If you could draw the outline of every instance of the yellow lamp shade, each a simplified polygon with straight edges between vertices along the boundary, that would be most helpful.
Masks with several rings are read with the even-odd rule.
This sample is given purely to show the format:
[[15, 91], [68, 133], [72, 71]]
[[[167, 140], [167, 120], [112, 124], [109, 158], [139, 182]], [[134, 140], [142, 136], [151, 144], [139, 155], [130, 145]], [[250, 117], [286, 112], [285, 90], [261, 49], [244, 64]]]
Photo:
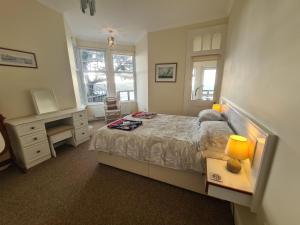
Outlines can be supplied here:
[[225, 153], [230, 157], [234, 159], [243, 160], [247, 159], [249, 156], [248, 140], [245, 137], [237, 135], [231, 135], [227, 143]]
[[212, 109], [216, 111], [221, 112], [221, 106], [222, 108], [221, 104], [213, 104]]

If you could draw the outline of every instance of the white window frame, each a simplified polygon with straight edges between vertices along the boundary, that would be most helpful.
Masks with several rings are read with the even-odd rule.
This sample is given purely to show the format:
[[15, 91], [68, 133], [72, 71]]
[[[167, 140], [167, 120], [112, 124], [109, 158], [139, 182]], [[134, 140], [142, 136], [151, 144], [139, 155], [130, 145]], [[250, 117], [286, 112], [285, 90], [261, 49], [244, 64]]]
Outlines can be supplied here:
[[[125, 55], [132, 56], [133, 58], [133, 71], [134, 87], [134, 100], [121, 101], [119, 98], [119, 100], [122, 102], [135, 102], [137, 101], [136, 86], [136, 70], [135, 57], [135, 53], [131, 51], [127, 51], [123, 50], [124, 51], [118, 50], [112, 50], [111, 53], [110, 57], [112, 65], [112, 74], [114, 79], [115, 77], [113, 65], [113, 56], [114, 54], [119, 55]], [[115, 94], [117, 95], [116, 88], [115, 90]]]
[[80, 46], [80, 47], [76, 48], [78, 49], [78, 60], [80, 79], [81, 85], [84, 92], [84, 97], [86, 106], [87, 105], [101, 105], [104, 103], [102, 102], [88, 102], [87, 95], [86, 84], [85, 86], [84, 80], [82, 64], [80, 52], [81, 49], [95, 51], [103, 51], [105, 54], [105, 65], [106, 69], [107, 87], [107, 95], [117, 97], [116, 89], [115, 85], [115, 81], [113, 65], [113, 57], [112, 59], [113, 54], [128, 55], [134, 56], [133, 57], [133, 67], [134, 89], [134, 100], [124, 101], [120, 101], [123, 102], [136, 102], [137, 98], [136, 89], [136, 72], [135, 59], [135, 55], [134, 51], [130, 51], [113, 49], [114, 50], [107, 48], [96, 48]]
[[[202, 78], [201, 83], [203, 83], [204, 75], [206, 70], [217, 70], [217, 68], [209, 66], [204, 66], [202, 72], [203, 72], [202, 74]], [[214, 94], [215, 92], [216, 84], [216, 80], [217, 76], [216, 75], [215, 79]], [[190, 99], [193, 101], [197, 101], [202, 99]], [[218, 61], [218, 58], [217, 58], [214, 60]], [[203, 60], [206, 61], [211, 61], [209, 60]], [[207, 100], [203, 100], [203, 101], [207, 101]], [[213, 60], [213, 59], [211, 60], [212, 62]], [[208, 101], [212, 101], [210, 100], [208, 100]], [[213, 97], [214, 99], [214, 96]]]
[[95, 51], [104, 52], [105, 65], [106, 73], [105, 71], [107, 82], [107, 93], [109, 96], [109, 87], [110, 85], [108, 81], [108, 75], [109, 77], [107, 62], [107, 56], [106, 49], [102, 48], [98, 48], [82, 47], [78, 47], [78, 54], [80, 69], [79, 67], [80, 79], [81, 85], [84, 92], [84, 97], [86, 106], [87, 105], [92, 105], [103, 104], [103, 102], [88, 102], [87, 93], [87, 88], [85, 84], [83, 67], [82, 66], [82, 62], [81, 55], [80, 51], [82, 50]]
[[[187, 38], [187, 42], [186, 65], [186, 70], [184, 94], [184, 112], [187, 114], [191, 114], [191, 112], [196, 110], [201, 111], [198, 109], [209, 108], [215, 102], [219, 99], [220, 95], [222, 76], [223, 61], [224, 49], [226, 38], [226, 25], [220, 25], [211, 27], [192, 30], [188, 31]], [[216, 58], [217, 62], [217, 70], [213, 100], [204, 100], [200, 99], [194, 100], [191, 99], [192, 84], [192, 80], [193, 60], [194, 57], [199, 57], [204, 59], [202, 60], [212, 60]], [[220, 45], [220, 49], [205, 50], [199, 51], [193, 51], [193, 41], [195, 37], [209, 33], [213, 34], [217, 32], [221, 33], [222, 36]]]

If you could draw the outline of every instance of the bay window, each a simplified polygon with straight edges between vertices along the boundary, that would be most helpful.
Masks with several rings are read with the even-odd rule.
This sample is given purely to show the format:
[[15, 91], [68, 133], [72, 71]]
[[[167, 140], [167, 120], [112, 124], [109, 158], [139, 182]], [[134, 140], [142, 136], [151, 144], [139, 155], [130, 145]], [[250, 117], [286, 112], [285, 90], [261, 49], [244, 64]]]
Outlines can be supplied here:
[[134, 59], [134, 55], [130, 53], [123, 53], [113, 52], [109, 49], [105, 50], [100, 50], [79, 48], [81, 71], [82, 77], [81, 81], [84, 85], [85, 89], [83, 94], [85, 97], [87, 104], [99, 103], [104, 101], [105, 97], [110, 96], [114, 96], [118, 97], [120, 101], [135, 101], [135, 76]]

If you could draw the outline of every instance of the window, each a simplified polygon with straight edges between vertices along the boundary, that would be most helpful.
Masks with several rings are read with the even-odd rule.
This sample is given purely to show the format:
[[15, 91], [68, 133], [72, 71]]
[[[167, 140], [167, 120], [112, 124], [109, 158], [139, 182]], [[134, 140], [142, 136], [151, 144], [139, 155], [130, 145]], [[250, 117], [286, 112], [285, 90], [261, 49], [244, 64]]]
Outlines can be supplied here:
[[132, 55], [118, 54], [114, 54], [112, 55], [113, 63], [114, 76], [116, 92], [118, 97], [121, 101], [124, 101], [135, 100], [134, 81], [134, 72], [133, 57]]
[[103, 102], [105, 97], [107, 96], [107, 80], [106, 71], [105, 56], [105, 52], [103, 51], [83, 49], [80, 49], [80, 56], [84, 81], [86, 87], [86, 91], [87, 101], [89, 103]]
[[215, 84], [216, 80], [217, 68], [217, 60], [211, 60], [213, 59], [208, 60], [203, 57], [204, 58], [195, 57], [193, 60], [192, 79], [192, 83], [191, 100], [199, 100], [212, 101], [214, 98]]
[[187, 44], [185, 88], [184, 91], [184, 113], [191, 115], [196, 115], [200, 109], [209, 108], [212, 106], [213, 102], [217, 102], [220, 96], [220, 87], [222, 79], [222, 70], [224, 47], [224, 39], [226, 31], [226, 25], [220, 25], [216, 26], [206, 27], [188, 31]]
[[128, 53], [112, 52], [110, 49], [104, 50], [87, 49], [81, 48], [79, 49], [80, 61], [82, 75], [79, 80], [84, 88], [82, 95], [87, 104], [103, 102], [107, 96], [116, 96], [122, 101], [135, 101], [135, 83], [134, 60], [134, 54]]
[[220, 93], [220, 87], [219, 87], [222, 74], [218, 71], [220, 67], [223, 53], [225, 30], [227, 26], [221, 25], [219, 26], [209, 27], [190, 31], [188, 36], [187, 59], [187, 78], [188, 83], [185, 89], [186, 108], [191, 106], [187, 104], [202, 106], [208, 106], [212, 102], [218, 100]]
[[208, 32], [209, 33], [204, 33], [197, 35], [193, 38], [193, 51], [196, 52], [204, 51], [217, 50], [221, 49], [221, 44], [222, 36], [221, 32], [210, 33]]

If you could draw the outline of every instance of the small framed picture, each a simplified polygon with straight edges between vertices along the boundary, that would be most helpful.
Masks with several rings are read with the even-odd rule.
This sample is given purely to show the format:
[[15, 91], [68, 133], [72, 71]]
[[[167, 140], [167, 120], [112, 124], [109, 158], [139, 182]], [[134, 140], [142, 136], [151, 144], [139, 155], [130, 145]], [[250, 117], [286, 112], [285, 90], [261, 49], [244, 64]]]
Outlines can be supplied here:
[[155, 76], [155, 82], [176, 82], [177, 68], [177, 63], [163, 63], [161, 64], [155, 64], [155, 71], [156, 69]]
[[7, 66], [20, 67], [37, 68], [37, 63], [35, 53], [17, 50], [5, 48], [1, 48], [0, 46], [0, 66]]

